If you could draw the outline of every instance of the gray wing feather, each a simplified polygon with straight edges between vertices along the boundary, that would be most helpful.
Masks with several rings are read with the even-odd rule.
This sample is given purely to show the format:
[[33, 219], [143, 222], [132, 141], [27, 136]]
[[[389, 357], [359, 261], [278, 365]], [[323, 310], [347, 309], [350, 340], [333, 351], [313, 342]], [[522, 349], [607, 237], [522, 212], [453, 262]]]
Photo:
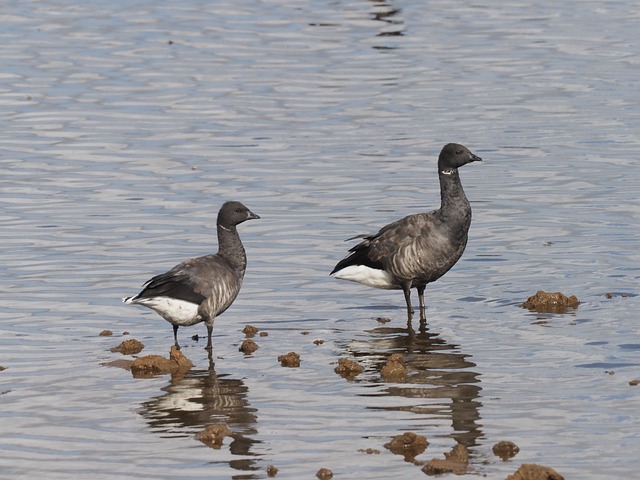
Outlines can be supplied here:
[[202, 316], [212, 318], [226, 310], [231, 304], [238, 294], [242, 281], [238, 274], [224, 258], [216, 254], [189, 259], [177, 265], [167, 272], [154, 277], [145, 284], [143, 289], [134, 299], [168, 296], [200, 305], [199, 310]]

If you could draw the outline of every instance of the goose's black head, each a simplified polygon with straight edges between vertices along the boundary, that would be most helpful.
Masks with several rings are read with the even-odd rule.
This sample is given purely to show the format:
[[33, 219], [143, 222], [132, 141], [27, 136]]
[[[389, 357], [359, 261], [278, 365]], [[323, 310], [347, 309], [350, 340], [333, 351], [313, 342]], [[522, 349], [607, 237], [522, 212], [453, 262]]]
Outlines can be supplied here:
[[233, 227], [247, 220], [254, 219], [259, 219], [260, 217], [252, 212], [244, 205], [240, 202], [236, 201], [226, 201], [219, 211], [217, 219], [217, 224], [226, 227]]
[[456, 169], [468, 163], [482, 160], [481, 158], [473, 153], [463, 145], [454, 143], [449, 143], [443, 147], [440, 153], [438, 163], [438, 172], [444, 172]]

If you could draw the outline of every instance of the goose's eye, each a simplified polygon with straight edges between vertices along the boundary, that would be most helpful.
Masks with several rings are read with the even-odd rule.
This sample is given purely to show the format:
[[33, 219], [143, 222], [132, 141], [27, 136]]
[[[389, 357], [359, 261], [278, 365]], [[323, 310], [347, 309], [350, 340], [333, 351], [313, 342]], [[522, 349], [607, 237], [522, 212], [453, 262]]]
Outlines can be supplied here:
[[455, 153], [458, 155], [462, 154], [464, 152], [461, 150], [457, 150]]

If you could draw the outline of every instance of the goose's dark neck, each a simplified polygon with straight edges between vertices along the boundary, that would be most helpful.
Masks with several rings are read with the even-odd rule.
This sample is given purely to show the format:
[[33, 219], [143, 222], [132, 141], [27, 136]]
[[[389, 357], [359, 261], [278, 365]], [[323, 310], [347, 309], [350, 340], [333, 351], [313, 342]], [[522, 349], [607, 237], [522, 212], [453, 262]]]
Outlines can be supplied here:
[[471, 208], [463, 189], [457, 169], [439, 171], [439, 177], [441, 193], [441, 212], [444, 217], [468, 217], [470, 221]]
[[218, 254], [226, 258], [233, 267], [240, 275], [242, 278], [246, 267], [246, 254], [238, 233], [237, 229], [234, 225], [229, 227], [218, 224], [217, 226], [218, 244]]

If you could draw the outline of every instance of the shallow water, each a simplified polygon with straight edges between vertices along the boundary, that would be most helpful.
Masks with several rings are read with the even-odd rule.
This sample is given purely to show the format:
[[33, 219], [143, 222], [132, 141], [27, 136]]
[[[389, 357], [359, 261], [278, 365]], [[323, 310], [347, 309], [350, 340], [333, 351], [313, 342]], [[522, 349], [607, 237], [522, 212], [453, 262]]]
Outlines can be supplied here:
[[[640, 128], [637, 100], [639, 65], [636, 7], [630, 2], [455, 4], [448, 2], [203, 2], [118, 1], [103, 5], [71, 1], [13, 2], [2, 7], [0, 95], [2, 260], [0, 270], [0, 428], [0, 478], [265, 478], [268, 464], [279, 468], [278, 478], [311, 478], [320, 467], [330, 468], [337, 478], [415, 478], [420, 468], [382, 447], [392, 436], [409, 430], [427, 436], [431, 445], [417, 460], [439, 457], [460, 441], [472, 449], [471, 475], [503, 479], [522, 463], [542, 463], [573, 479], [632, 478], [637, 470], [634, 452], [640, 448], [639, 390], [628, 382], [640, 376], [637, 287], [640, 270], [638, 249]], [[437, 207], [439, 196], [435, 163], [440, 147], [451, 140], [464, 143], [486, 160], [460, 170], [475, 215], [466, 254], [451, 272], [427, 289], [428, 329], [408, 335], [402, 295], [333, 280], [327, 274], [351, 244], [342, 240], [371, 231], [400, 216]], [[215, 250], [215, 213], [226, 199], [240, 199], [263, 218], [239, 227], [250, 260], [241, 295], [214, 326], [215, 371], [209, 370], [204, 345], [189, 338], [205, 334], [204, 326], [180, 329], [183, 350], [196, 365], [186, 376], [133, 379], [129, 371], [103, 365], [122, 357], [108, 349], [132, 336], [147, 345], [141, 354], [168, 354], [172, 328], [151, 311], [123, 306], [119, 298], [135, 293], [144, 281], [185, 258]], [[576, 312], [563, 315], [530, 314], [517, 305], [539, 289], [575, 294], [582, 302]], [[235, 434], [217, 451], [192, 438], [205, 425], [226, 422]], [[387, 355], [405, 353], [409, 373], [406, 382], [384, 383], [379, 371]], [[366, 369], [352, 383], [332, 372], [341, 356], [357, 359]], [[269, 333], [255, 338], [260, 350], [247, 358], [238, 350], [246, 323]], [[521, 447], [517, 458], [504, 463], [491, 453], [492, 444], [510, 439]], [[276, 358], [292, 350], [301, 355], [301, 368], [282, 368]], [[113, 329], [113, 337], [98, 336], [102, 329]]]

